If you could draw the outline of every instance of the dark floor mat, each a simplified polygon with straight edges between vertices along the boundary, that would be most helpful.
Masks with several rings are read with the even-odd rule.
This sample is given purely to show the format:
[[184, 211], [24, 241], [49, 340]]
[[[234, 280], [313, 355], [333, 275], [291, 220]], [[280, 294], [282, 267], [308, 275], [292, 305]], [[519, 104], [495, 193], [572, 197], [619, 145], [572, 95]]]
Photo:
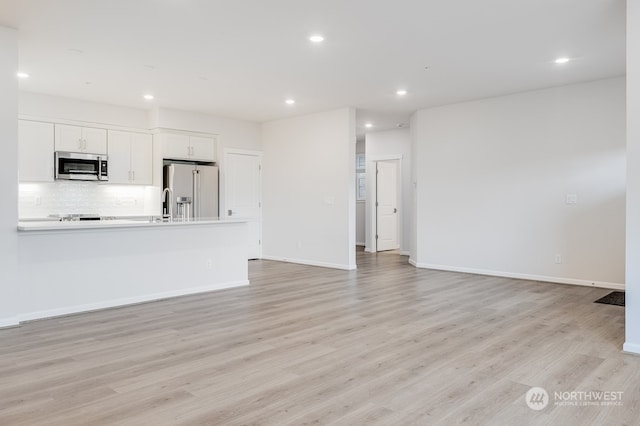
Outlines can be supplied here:
[[614, 291], [603, 297], [595, 301], [594, 303], [608, 304], [613, 305], [621, 306], [625, 306], [625, 292], [619, 291]]

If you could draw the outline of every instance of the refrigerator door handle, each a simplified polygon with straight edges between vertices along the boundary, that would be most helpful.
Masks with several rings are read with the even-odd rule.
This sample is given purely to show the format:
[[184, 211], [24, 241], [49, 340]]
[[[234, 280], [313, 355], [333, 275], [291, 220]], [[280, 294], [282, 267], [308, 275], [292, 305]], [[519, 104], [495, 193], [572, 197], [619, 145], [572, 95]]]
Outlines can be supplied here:
[[200, 195], [201, 197], [200, 190], [200, 177], [199, 172], [196, 168], [193, 172], [193, 218], [196, 219], [200, 217]]

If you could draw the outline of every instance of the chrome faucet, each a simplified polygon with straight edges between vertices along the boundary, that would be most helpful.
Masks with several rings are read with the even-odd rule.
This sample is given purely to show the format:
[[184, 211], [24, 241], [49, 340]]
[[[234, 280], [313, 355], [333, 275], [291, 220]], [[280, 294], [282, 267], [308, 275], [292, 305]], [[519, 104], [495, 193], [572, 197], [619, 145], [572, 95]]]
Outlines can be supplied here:
[[163, 214], [163, 218], [168, 218], [170, 222], [171, 221], [173, 217], [173, 192], [171, 188], [167, 187], [163, 190], [162, 194], [161, 199], [162, 197], [162, 202], [166, 202], [167, 200], [167, 196], [166, 198], [167, 192], [169, 195], [168, 208], [164, 215]]

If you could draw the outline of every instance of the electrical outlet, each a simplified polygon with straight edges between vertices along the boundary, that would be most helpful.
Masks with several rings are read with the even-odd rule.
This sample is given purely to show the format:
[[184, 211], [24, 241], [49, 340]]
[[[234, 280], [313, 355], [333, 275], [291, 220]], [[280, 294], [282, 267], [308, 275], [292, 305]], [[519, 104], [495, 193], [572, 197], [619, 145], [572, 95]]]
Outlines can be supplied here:
[[565, 200], [566, 204], [577, 204], [578, 202], [578, 195], [576, 194], [566, 194], [566, 196]]
[[208, 259], [206, 262], [207, 269], [212, 269], [212, 259]]
[[35, 204], [36, 206], [40, 206], [42, 204], [42, 200], [41, 196], [36, 196], [35, 199]]
[[562, 264], [563, 262], [562, 255], [560, 254], [556, 254], [555, 257], [555, 263], [558, 264]]

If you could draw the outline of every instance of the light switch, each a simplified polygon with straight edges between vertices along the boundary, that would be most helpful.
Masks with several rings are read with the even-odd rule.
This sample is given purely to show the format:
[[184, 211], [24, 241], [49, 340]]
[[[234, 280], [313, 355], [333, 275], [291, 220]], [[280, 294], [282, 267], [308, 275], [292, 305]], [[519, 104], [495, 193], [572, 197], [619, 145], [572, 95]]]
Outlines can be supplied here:
[[576, 194], [566, 194], [566, 204], [577, 204], [578, 200], [578, 195]]

